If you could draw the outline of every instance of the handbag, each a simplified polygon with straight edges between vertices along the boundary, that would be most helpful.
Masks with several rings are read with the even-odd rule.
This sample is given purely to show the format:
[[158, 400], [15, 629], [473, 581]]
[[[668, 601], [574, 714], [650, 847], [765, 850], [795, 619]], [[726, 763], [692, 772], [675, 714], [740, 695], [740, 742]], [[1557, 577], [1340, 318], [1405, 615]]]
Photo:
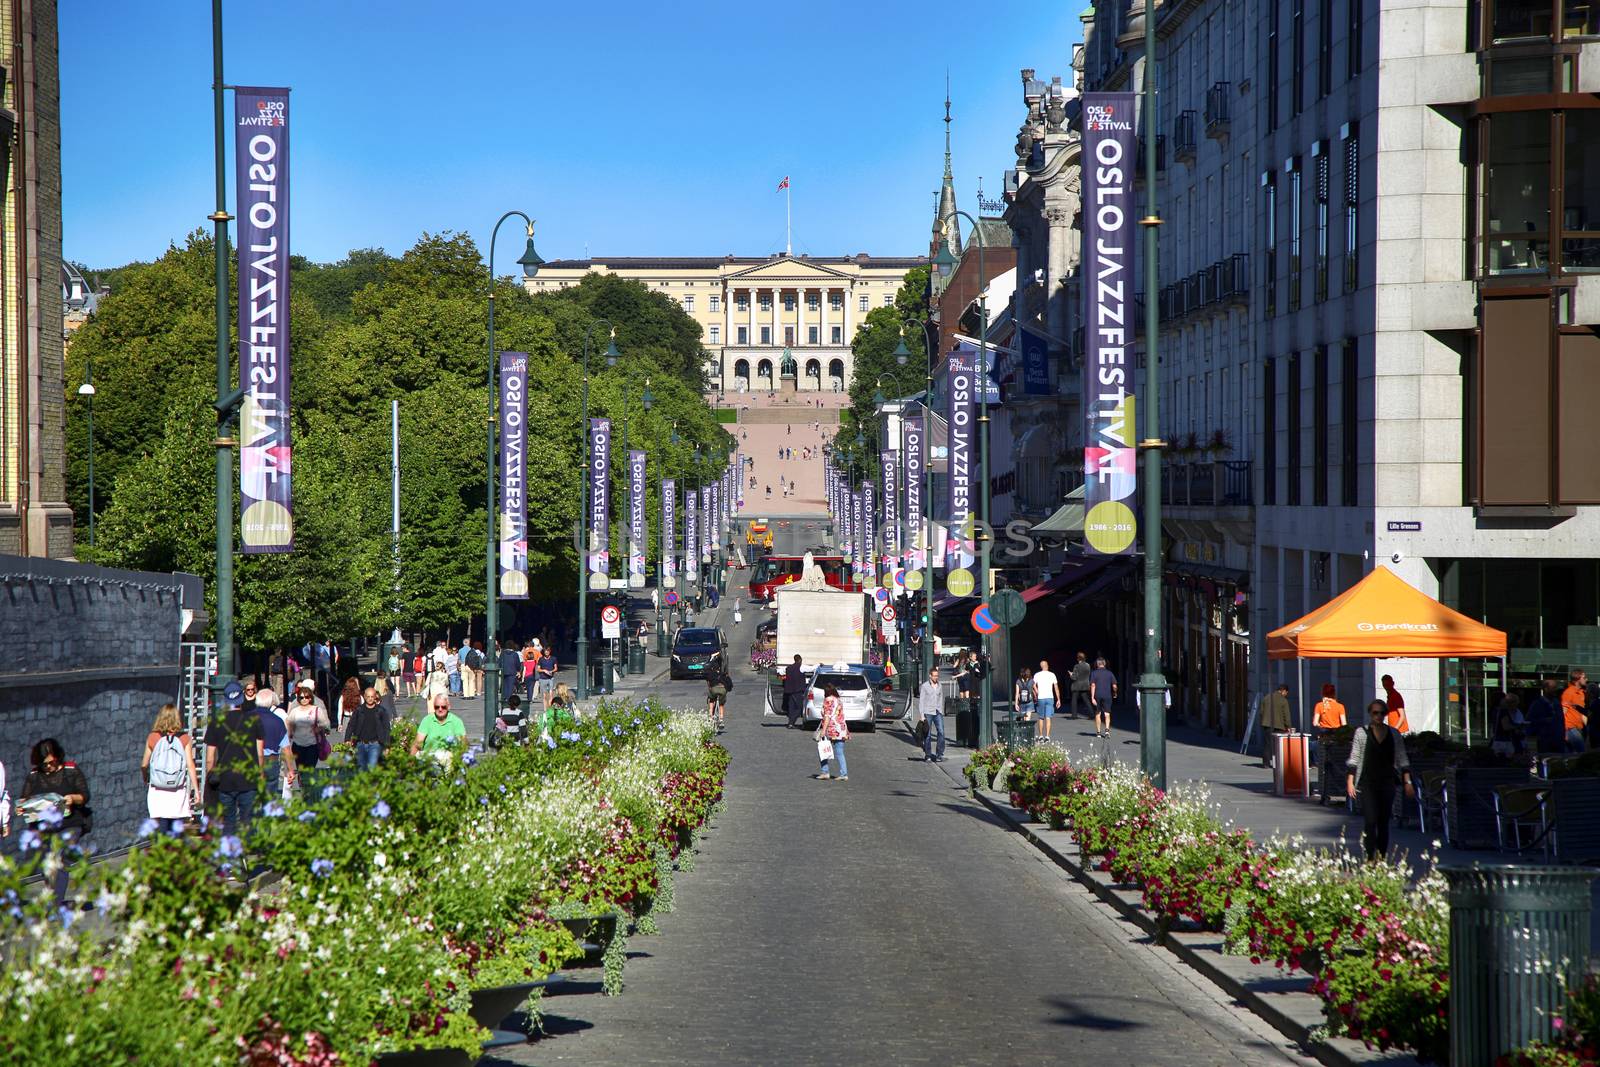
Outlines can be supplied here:
[[328, 735], [324, 732], [319, 731], [318, 751], [319, 755], [319, 762], [330, 758], [332, 751], [332, 746]]
[[824, 737], [817, 740], [817, 748], [819, 761], [825, 763], [833, 758], [833, 745], [831, 741]]

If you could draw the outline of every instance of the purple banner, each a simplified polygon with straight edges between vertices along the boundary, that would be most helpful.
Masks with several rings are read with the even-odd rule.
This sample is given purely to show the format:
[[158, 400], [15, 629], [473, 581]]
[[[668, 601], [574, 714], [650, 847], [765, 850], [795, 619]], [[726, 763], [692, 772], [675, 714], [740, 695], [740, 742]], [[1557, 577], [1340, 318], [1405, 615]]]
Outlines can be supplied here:
[[852, 557], [852, 575], [858, 579], [862, 576], [865, 551], [865, 540], [863, 535], [862, 508], [862, 494], [858, 488], [849, 492], [849, 504]]
[[662, 564], [662, 575], [669, 579], [676, 578], [676, 484], [674, 479], [663, 479], [662, 484], [660, 550], [660, 557]]
[[1031, 396], [1050, 395], [1053, 391], [1049, 367], [1047, 340], [1043, 335], [1019, 324], [1017, 331], [1017, 342], [1021, 351], [1024, 393]]
[[247, 554], [292, 552], [294, 543], [291, 482], [292, 456], [290, 433], [290, 361], [288, 88], [238, 88], [235, 92], [235, 147], [238, 200], [238, 333], [243, 400], [240, 411], [240, 547]]
[[720, 550], [723, 541], [721, 511], [721, 483], [720, 479], [708, 485], [709, 500], [707, 507], [708, 519], [707, 523], [708, 547], [713, 555]]
[[628, 455], [629, 519], [629, 587], [637, 589], [645, 586], [646, 550], [646, 538], [647, 534], [645, 512], [646, 474], [646, 453], [641, 450], [630, 450]]
[[862, 488], [862, 533], [864, 573], [869, 579], [874, 578], [878, 551], [875, 512], [876, 496], [874, 483], [869, 479]]
[[[922, 548], [926, 533], [923, 528], [924, 503], [923, 498], [923, 481], [926, 452], [925, 416], [920, 415], [903, 419], [902, 437], [905, 462], [905, 519], [910, 538], [913, 557], [917, 557]], [[921, 563], [919, 557], [913, 562]]]
[[702, 486], [698, 492], [698, 504], [700, 511], [700, 539], [698, 547], [701, 562], [709, 564], [714, 536], [714, 523], [711, 512], [712, 491], [710, 486]]
[[847, 491], [842, 476], [835, 474], [835, 493], [838, 506], [837, 522], [839, 543], [842, 550], [847, 556], [853, 553], [853, 545]]
[[1100, 554], [1125, 554], [1132, 550], [1138, 529], [1132, 505], [1136, 488], [1135, 402], [1131, 379], [1134, 301], [1132, 272], [1135, 208], [1133, 197], [1134, 93], [1088, 93], [1083, 99], [1083, 217], [1084, 283], [1082, 292], [1085, 329], [1084, 382], [1085, 451], [1084, 533], [1087, 550]]
[[528, 599], [526, 468], [527, 432], [526, 415], [528, 358], [526, 353], [506, 351], [500, 354], [500, 429], [499, 595], [501, 599]]
[[589, 449], [589, 555], [588, 568], [591, 589], [602, 590], [609, 588], [610, 547], [609, 512], [609, 475], [611, 444], [611, 424], [608, 418], [591, 418]]
[[693, 582], [697, 580], [699, 572], [699, 534], [697, 496], [695, 489], [686, 488], [684, 506], [685, 535], [684, 548], [684, 568], [686, 580]]
[[899, 499], [900, 495], [900, 453], [896, 450], [886, 450], [881, 453], [881, 479], [883, 496], [882, 503], [884, 530], [884, 547], [886, 555], [897, 556], [900, 551]]
[[946, 547], [947, 567], [967, 567], [975, 558], [967, 550], [964, 541], [972, 513], [974, 420], [974, 393], [975, 365], [960, 354], [948, 357], [948, 382], [949, 390], [947, 414], [948, 430], [948, 527], [949, 543]]

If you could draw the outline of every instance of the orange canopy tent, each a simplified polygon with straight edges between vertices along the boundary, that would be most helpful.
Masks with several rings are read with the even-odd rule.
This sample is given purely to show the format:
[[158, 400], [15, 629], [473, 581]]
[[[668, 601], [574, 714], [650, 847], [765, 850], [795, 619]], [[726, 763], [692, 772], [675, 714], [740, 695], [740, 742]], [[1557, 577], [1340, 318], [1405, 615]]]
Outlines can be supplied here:
[[1405, 582], [1381, 564], [1356, 585], [1309, 614], [1268, 634], [1268, 656], [1273, 659], [1310, 658], [1392, 658], [1505, 657], [1507, 650], [1507, 635], [1454, 611]]
[[[1504, 658], [1507, 652], [1507, 634], [1452, 610], [1405, 582], [1386, 567], [1380, 565], [1347, 591], [1299, 619], [1268, 634], [1267, 648], [1270, 659], [1347, 658], [1443, 658], [1447, 657]], [[1302, 717], [1305, 711], [1303, 670], [1297, 665]]]

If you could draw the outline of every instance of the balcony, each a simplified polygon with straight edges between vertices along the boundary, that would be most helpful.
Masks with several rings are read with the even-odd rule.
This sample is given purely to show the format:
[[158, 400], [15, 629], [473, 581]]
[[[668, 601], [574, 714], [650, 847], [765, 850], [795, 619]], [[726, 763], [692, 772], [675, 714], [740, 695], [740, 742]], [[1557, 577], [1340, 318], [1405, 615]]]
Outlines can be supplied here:
[[[1156, 138], [1156, 168], [1158, 173], [1164, 173], [1166, 169], [1167, 136], [1159, 133]], [[1135, 179], [1142, 181], [1146, 171], [1145, 146], [1146, 140], [1142, 138], [1138, 141]]]
[[1220, 139], [1224, 138], [1229, 134], [1231, 114], [1231, 82], [1217, 82], [1207, 90], [1205, 102], [1205, 130], [1207, 138]]
[[1247, 507], [1253, 504], [1252, 463], [1248, 460], [1179, 460], [1163, 464], [1162, 475], [1163, 504], [1181, 507]]
[[1218, 301], [1230, 306], [1243, 307], [1248, 306], [1250, 281], [1249, 268], [1249, 257], [1247, 253], [1237, 253], [1215, 264], [1214, 268], [1217, 272], [1217, 284], [1214, 291]]
[[1196, 157], [1197, 145], [1197, 113], [1193, 110], [1187, 110], [1180, 113], [1175, 120], [1173, 138], [1173, 156], [1176, 161], [1193, 163]]

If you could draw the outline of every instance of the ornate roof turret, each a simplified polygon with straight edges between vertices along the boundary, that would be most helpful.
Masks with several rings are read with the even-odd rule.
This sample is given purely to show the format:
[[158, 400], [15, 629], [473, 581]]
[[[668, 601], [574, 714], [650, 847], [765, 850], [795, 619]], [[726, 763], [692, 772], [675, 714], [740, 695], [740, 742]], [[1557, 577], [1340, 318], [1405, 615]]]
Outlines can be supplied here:
[[947, 90], [945, 102], [945, 148], [943, 177], [930, 242], [930, 255], [937, 255], [941, 243], [948, 247], [952, 256], [960, 257], [962, 248], [953, 178], [951, 150], [951, 103], [947, 77]]

